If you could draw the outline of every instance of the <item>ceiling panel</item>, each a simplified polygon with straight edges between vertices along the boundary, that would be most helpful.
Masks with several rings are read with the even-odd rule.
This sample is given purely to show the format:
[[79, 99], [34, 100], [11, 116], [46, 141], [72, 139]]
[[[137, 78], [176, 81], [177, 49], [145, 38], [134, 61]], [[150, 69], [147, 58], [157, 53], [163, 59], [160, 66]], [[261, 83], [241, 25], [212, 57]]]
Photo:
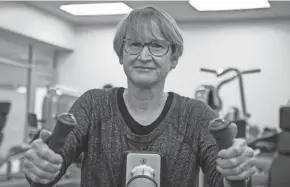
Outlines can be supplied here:
[[[223, 20], [252, 19], [275, 18], [290, 18], [290, 1], [270, 1], [271, 7], [270, 9], [246, 10], [238, 11], [234, 11], [204, 12], [200, 12], [193, 8], [187, 1], [182, 0], [180, 1], [124, 1], [129, 7], [136, 8], [143, 7], [148, 5], [152, 5], [161, 8], [165, 10], [175, 18], [177, 22], [190, 21], [204, 21], [208, 20], [212, 21], [219, 20]], [[25, 3], [43, 11], [45, 11], [75, 24], [94, 24], [113, 23], [117, 23], [122, 19], [124, 15], [118, 16], [79, 16], [79, 17], [71, 15], [59, 9], [58, 7], [63, 4], [87, 3], [104, 2], [102, 1], [34, 1]]]

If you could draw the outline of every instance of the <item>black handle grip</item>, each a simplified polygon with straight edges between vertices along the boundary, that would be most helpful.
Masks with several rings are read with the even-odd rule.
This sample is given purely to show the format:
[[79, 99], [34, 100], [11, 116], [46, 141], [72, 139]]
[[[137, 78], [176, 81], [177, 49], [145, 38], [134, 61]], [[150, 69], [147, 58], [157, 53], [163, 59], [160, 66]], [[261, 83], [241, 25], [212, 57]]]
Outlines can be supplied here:
[[[48, 147], [56, 153], [59, 153], [61, 149], [64, 145], [67, 137], [70, 132], [77, 124], [77, 122], [75, 118], [72, 114], [66, 113], [56, 116], [57, 122], [51, 135], [47, 143]], [[51, 187], [51, 184], [43, 184], [31, 182], [31, 187]]]
[[216, 70], [204, 68], [201, 68], [200, 71], [210, 73], [212, 73], [216, 74]]
[[[231, 123], [218, 118], [219, 119], [215, 119], [210, 122], [209, 129], [211, 133], [216, 140], [218, 148], [221, 149], [227, 149], [232, 146], [234, 138], [235, 138], [237, 131], [237, 130], [230, 127]], [[246, 187], [246, 180], [232, 181], [228, 180], [230, 184], [231, 187]]]
[[77, 124], [75, 117], [72, 114], [66, 113], [59, 115], [56, 117], [57, 121], [52, 134], [48, 142], [48, 147], [57, 153], [60, 151], [64, 144], [68, 135], [70, 132]]

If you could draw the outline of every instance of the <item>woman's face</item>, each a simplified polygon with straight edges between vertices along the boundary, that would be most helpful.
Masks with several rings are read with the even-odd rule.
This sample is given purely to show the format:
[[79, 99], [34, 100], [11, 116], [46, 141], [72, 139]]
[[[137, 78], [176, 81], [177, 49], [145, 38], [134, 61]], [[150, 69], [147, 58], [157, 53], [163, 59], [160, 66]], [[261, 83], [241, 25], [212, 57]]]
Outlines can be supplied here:
[[123, 65], [124, 70], [128, 80], [138, 87], [149, 88], [159, 83], [164, 83], [167, 76], [171, 69], [175, 68], [177, 62], [174, 60], [172, 60], [172, 52], [171, 43], [165, 40], [160, 31], [157, 25], [152, 23], [152, 29], [146, 28], [141, 32], [146, 34], [139, 36], [133, 35], [129, 30], [124, 41], [123, 53], [123, 57], [121, 61]]

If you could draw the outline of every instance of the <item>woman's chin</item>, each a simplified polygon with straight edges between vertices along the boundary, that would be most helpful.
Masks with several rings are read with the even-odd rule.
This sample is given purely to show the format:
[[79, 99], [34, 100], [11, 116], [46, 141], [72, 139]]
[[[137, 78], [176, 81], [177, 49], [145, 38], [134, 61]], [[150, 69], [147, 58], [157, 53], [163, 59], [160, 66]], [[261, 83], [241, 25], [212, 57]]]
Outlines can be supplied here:
[[144, 87], [149, 88], [147, 87], [152, 87], [156, 81], [157, 80], [152, 80], [154, 79], [147, 77], [149, 78], [142, 77], [144, 78], [138, 77], [140, 78], [135, 79], [132, 81], [136, 86], [140, 87]]

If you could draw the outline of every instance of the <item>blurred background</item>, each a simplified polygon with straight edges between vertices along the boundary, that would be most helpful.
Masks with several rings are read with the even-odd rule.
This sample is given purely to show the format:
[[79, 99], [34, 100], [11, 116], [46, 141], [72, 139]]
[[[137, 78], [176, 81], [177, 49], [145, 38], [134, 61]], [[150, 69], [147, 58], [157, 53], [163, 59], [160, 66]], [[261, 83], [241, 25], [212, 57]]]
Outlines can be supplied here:
[[[184, 39], [184, 54], [180, 59], [177, 68], [169, 75], [165, 91], [172, 91], [191, 98], [197, 97], [198, 90], [215, 92], [215, 88], [222, 79], [215, 73], [206, 73], [199, 70], [205, 68], [220, 71], [230, 68], [235, 68], [241, 71], [258, 69], [259, 73], [243, 75], [244, 103], [250, 116], [246, 117], [247, 124], [251, 124], [251, 134], [247, 129], [248, 136], [256, 137], [265, 130], [273, 132], [279, 131], [279, 108], [290, 100], [290, 89], [289, 85], [290, 75], [290, 2], [286, 1], [269, 1], [265, 6], [245, 8], [236, 7], [235, 10], [207, 8], [195, 5], [193, 1], [124, 1], [125, 9], [117, 8], [120, 12], [103, 13], [107, 15], [100, 15], [102, 11], [93, 12], [97, 7], [93, 8], [95, 3], [105, 3], [101, 1], [27, 1], [16, 2], [0, 2], [0, 95], [1, 109], [5, 119], [5, 124], [2, 129], [3, 139], [0, 148], [0, 155], [6, 155], [12, 147], [30, 141], [34, 133], [40, 128], [52, 129], [54, 117], [57, 113], [66, 111], [78, 96], [89, 89], [102, 87], [107, 84], [126, 87], [126, 77], [113, 49], [113, 41], [116, 25], [131, 9], [151, 5], [164, 9], [175, 18], [182, 32]], [[219, 94], [223, 104], [217, 111], [226, 116], [230, 109], [242, 110], [239, 81], [235, 80], [230, 82], [220, 90]], [[74, 9], [65, 5], [80, 4], [87, 9], [82, 11], [81, 7]], [[207, 89], [200, 85], [209, 85], [214, 86]]]

